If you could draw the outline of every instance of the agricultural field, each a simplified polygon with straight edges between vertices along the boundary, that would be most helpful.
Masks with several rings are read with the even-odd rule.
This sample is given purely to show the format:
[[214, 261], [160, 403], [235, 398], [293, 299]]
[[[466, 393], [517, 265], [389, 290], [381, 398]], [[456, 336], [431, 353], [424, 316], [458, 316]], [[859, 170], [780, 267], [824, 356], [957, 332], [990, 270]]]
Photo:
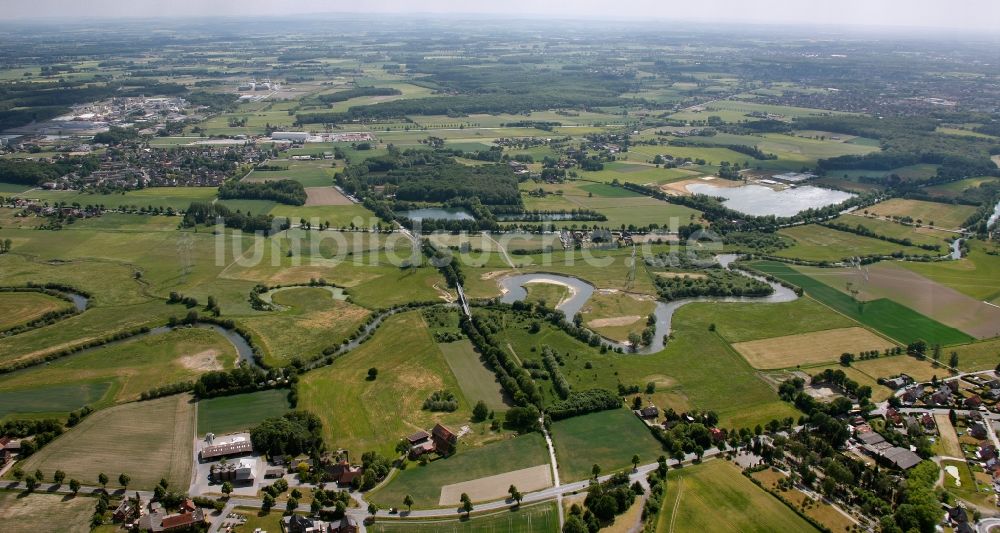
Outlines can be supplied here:
[[793, 246], [779, 250], [774, 254], [782, 257], [821, 262], [840, 262], [857, 256], [876, 255], [890, 255], [898, 252], [919, 255], [930, 253], [917, 247], [901, 245], [816, 225], [805, 225], [781, 229], [778, 233], [793, 240]]
[[962, 205], [894, 198], [866, 208], [869, 213], [882, 217], [908, 217], [918, 222], [937, 227], [949, 229], [957, 229], [962, 227], [967, 218], [975, 212], [975, 207]]
[[95, 484], [100, 473], [105, 473], [116, 482], [119, 473], [127, 473], [131, 478], [130, 488], [150, 490], [164, 477], [172, 486], [185, 487], [191, 480], [195, 410], [189, 396], [182, 394], [150, 401], [125, 404], [93, 413], [76, 426], [30, 457], [22, 464], [26, 472], [41, 469], [49, 478], [54, 470], [63, 470], [69, 478], [76, 478], [85, 483]]
[[639, 455], [641, 465], [653, 462], [663, 453], [662, 445], [652, 435], [649, 429], [630, 410], [622, 408], [594, 413], [554, 422], [550, 428], [560, 472], [560, 481], [567, 482], [588, 479], [592, 474], [592, 466], [597, 463], [604, 474], [630, 468], [633, 455]]
[[[438, 421], [457, 431], [463, 425], [470, 424], [471, 408], [441, 352], [436, 345], [419, 313], [410, 312], [396, 315], [386, 320], [373, 337], [359, 348], [337, 359], [333, 364], [305, 374], [299, 383], [299, 408], [315, 413], [323, 420], [324, 437], [328, 447], [349, 449], [354, 456], [372, 449], [388, 456], [395, 456], [394, 448], [398, 440], [420, 428], [428, 430]], [[434, 391], [448, 390], [457, 396], [459, 408], [453, 413], [434, 413], [420, 409], [425, 401]], [[366, 379], [369, 368], [378, 369], [377, 377], [373, 382]]]
[[752, 303], [729, 303], [715, 307], [713, 318], [716, 330], [723, 338], [731, 343], [739, 343], [782, 336], [851, 327], [857, 323], [810, 298], [799, 298], [791, 302], [764, 305]]
[[289, 179], [299, 182], [305, 187], [330, 187], [333, 183], [333, 177], [336, 172], [335, 164], [328, 160], [270, 160], [264, 164], [283, 168], [280, 170], [271, 170], [265, 171], [255, 170], [243, 177], [242, 181], [252, 182], [273, 181]]
[[73, 305], [69, 302], [46, 294], [33, 292], [0, 292], [0, 331], [4, 331], [40, 318], [46, 314], [67, 309]]
[[224, 336], [210, 329], [185, 328], [133, 339], [77, 353], [40, 366], [35, 366], [0, 376], [0, 398], [21, 400], [12, 404], [4, 403], [0, 413], [9, 414], [53, 414], [66, 413], [86, 405], [96, 408], [138, 399], [143, 392], [166, 385], [191, 380], [208, 371], [233, 368], [237, 358], [236, 349]]
[[15, 196], [35, 200], [51, 203], [62, 202], [69, 204], [77, 203], [81, 205], [102, 205], [109, 209], [139, 207], [157, 207], [165, 209], [184, 210], [193, 202], [210, 202], [217, 196], [217, 189], [213, 187], [157, 187], [124, 192], [119, 194], [101, 194], [73, 191], [49, 191], [34, 189]]
[[984, 176], [982, 177], [972, 177], [939, 185], [935, 185], [925, 188], [924, 191], [933, 196], [947, 198], [957, 197], [968, 190], [976, 188], [986, 183], [994, 183], [998, 181], [997, 177]]
[[[521, 436], [474, 447], [460, 446], [458, 452], [449, 457], [434, 460], [424, 466], [411, 462], [385, 485], [372, 493], [372, 500], [384, 507], [400, 507], [404, 497], [408, 494], [412, 496], [415, 508], [426, 508], [439, 507], [443, 487], [455, 484], [537, 466], [550, 464], [545, 442], [540, 433], [530, 433]], [[503, 485], [501, 495], [495, 499], [503, 498], [510, 483]]]
[[756, 368], [765, 369], [785, 368], [795, 366], [806, 366], [820, 363], [836, 361], [843, 353], [858, 353], [862, 351], [877, 350], [881, 352], [895, 344], [861, 327], [851, 327], [751, 341], [733, 344], [733, 348], [746, 358], [749, 363]]
[[970, 341], [970, 336], [934, 320], [891, 300], [883, 298], [866, 302], [858, 301], [834, 288], [782, 263], [772, 262], [757, 262], [752, 264], [753, 268], [803, 288], [810, 297], [840, 313], [876, 330], [901, 343], [907, 344], [921, 338], [932, 344], [958, 344]]
[[24, 533], [38, 530], [42, 516], [49, 524], [58, 524], [58, 529], [67, 533], [87, 533], [91, 531], [90, 524], [96, 499], [82, 496], [71, 498], [63, 495], [37, 493], [29, 495], [12, 492], [0, 492], [0, 521], [4, 526], [4, 530], [13, 533]]
[[730, 532], [815, 531], [813, 526], [801, 518], [777, 499], [742, 475], [736, 465], [720, 460], [711, 460], [701, 464], [683, 468], [669, 473], [662, 506], [656, 531], [695, 532], [703, 531], [706, 524], [712, 524], [713, 531]]
[[906, 225], [885, 219], [872, 218], [852, 215], [843, 215], [832, 220], [831, 223], [846, 225], [853, 228], [861, 226], [879, 236], [884, 236], [896, 239], [908, 239], [915, 245], [927, 245], [940, 247], [938, 255], [943, 255], [948, 252], [949, 242], [955, 238], [956, 234], [950, 231], [939, 230], [928, 226], [920, 225]]
[[257, 392], [212, 398], [201, 400], [197, 403], [197, 434], [200, 436], [210, 432], [218, 435], [247, 430], [266, 418], [280, 416], [290, 410], [288, 399], [288, 391], [280, 389], [271, 389]]
[[327, 288], [314, 288], [304, 287], [275, 291], [271, 300], [283, 309], [266, 315], [241, 319], [240, 324], [250, 331], [253, 339], [263, 350], [266, 363], [277, 366], [286, 365], [295, 357], [307, 358], [319, 355], [325, 348], [337, 345], [350, 336], [370, 314], [368, 310], [333, 296]]
[[1000, 362], [1000, 339], [994, 339], [985, 341], [950, 347], [948, 352], [955, 351], [959, 356], [959, 361], [958, 368], [964, 371], [974, 371], [994, 369]]
[[507, 510], [484, 514], [473, 514], [473, 520], [449, 520], [431, 521], [409, 520], [380, 520], [366, 528], [375, 533], [550, 533], [559, 531], [559, 522], [558, 511], [554, 503], [542, 503], [539, 504], [519, 506], [516, 510]]
[[920, 275], [896, 262], [882, 262], [860, 268], [822, 268], [795, 266], [797, 270], [848, 295], [852, 290], [857, 292], [856, 299], [865, 302], [882, 299], [890, 299], [924, 315], [979, 339], [1000, 336], [1000, 309], [984, 303]]
[[994, 304], [1000, 304], [1000, 255], [996, 254], [998, 246], [976, 241], [968, 241], [970, 250], [968, 255], [957, 261], [927, 263], [905, 262], [900, 265], [935, 282], [954, 289], [975, 299]]

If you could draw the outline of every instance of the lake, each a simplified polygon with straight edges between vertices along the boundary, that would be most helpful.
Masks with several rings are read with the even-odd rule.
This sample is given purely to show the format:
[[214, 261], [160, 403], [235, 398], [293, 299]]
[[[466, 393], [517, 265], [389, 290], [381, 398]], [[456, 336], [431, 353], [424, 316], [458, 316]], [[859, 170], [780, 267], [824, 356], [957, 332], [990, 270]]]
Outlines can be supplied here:
[[776, 191], [770, 188], [758, 185], [744, 185], [737, 187], [720, 187], [708, 184], [695, 183], [685, 186], [689, 192], [725, 198], [724, 206], [748, 215], [762, 216], [772, 215], [780, 217], [789, 217], [810, 208], [819, 208], [840, 203], [854, 196], [854, 194], [811, 186], [803, 186]]
[[408, 218], [412, 220], [434, 219], [455, 220], [474, 220], [474, 217], [468, 212], [461, 208], [422, 208], [396, 212], [397, 215]]

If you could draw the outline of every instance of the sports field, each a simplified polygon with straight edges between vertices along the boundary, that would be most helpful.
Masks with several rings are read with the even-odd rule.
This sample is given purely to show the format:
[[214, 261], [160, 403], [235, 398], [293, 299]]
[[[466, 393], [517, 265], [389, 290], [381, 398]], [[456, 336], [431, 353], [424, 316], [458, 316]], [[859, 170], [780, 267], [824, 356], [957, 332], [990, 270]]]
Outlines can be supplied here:
[[[457, 431], [469, 420], [471, 408], [442, 354], [433, 340], [420, 314], [415, 311], [395, 315], [386, 320], [371, 339], [355, 350], [338, 359], [334, 363], [303, 375], [299, 384], [299, 407], [317, 414], [323, 421], [324, 438], [328, 447], [348, 449], [354, 457], [371, 450], [379, 451], [387, 456], [395, 456], [394, 448], [399, 439], [420, 429], [428, 430], [438, 421]], [[449, 390], [458, 397], [459, 409], [451, 413], [433, 413], [422, 409], [423, 402], [435, 391]], [[368, 381], [367, 374], [369, 368], [377, 368], [378, 375], [375, 381]]]
[[[370, 498], [383, 507], [392, 506], [399, 507], [407, 493], [414, 499], [414, 508], [438, 507], [443, 487], [549, 463], [549, 459], [544, 440], [538, 432], [475, 447], [460, 447], [457, 453], [447, 458], [435, 460], [424, 466], [410, 462], [406, 469], [401, 471], [387, 484], [373, 493]], [[505, 495], [510, 482], [502, 487]]]
[[453, 342], [437, 344], [452, 372], [456, 377], [462, 392], [472, 405], [482, 399], [491, 410], [501, 411], [507, 409], [508, 405], [504, 401], [502, 389], [495, 376], [485, 365], [471, 343], [467, 338]]
[[590, 478], [593, 464], [598, 464], [605, 474], [632, 467], [632, 455], [639, 455], [641, 464], [654, 462], [663, 452], [662, 446], [652, 435], [647, 427], [628, 409], [622, 408], [579, 416], [552, 423], [551, 431], [560, 473], [560, 481], [565, 482], [575, 481]]
[[249, 429], [264, 419], [279, 416], [290, 410], [288, 399], [288, 391], [283, 389], [271, 389], [257, 392], [213, 398], [202, 400], [197, 403], [197, 435], [203, 435], [209, 432], [217, 434], [224, 434]]
[[837, 311], [902, 343], [907, 344], [921, 338], [932, 344], [958, 344], [970, 341], [971, 337], [958, 330], [945, 325], [895, 302], [884, 298], [867, 302], [858, 302], [847, 295], [807, 275], [797, 271], [785, 264], [771, 261], [753, 262], [754, 268], [803, 288], [809, 296]]
[[885, 217], [908, 217], [926, 224], [949, 229], [956, 229], [962, 227], [967, 218], [975, 212], [975, 207], [963, 205], [897, 198], [894, 198], [866, 208], [868, 212]]
[[773, 369], [835, 361], [844, 353], [858, 353], [862, 351], [877, 350], [881, 352], [886, 348], [894, 346], [891, 342], [861, 327], [844, 328], [792, 335], [733, 344], [733, 348], [742, 354], [753, 367], [764, 369]]
[[0, 492], [0, 524], [4, 524], [2, 530], [12, 533], [27, 533], [44, 529], [44, 524], [58, 524], [58, 531], [69, 533], [87, 533], [91, 531], [90, 522], [97, 499], [82, 496], [73, 498], [66, 496], [54, 494], [34, 493], [29, 495], [13, 492]]
[[1, 292], [0, 297], [0, 332], [39, 318], [48, 313], [57, 311], [71, 307], [72, 303], [46, 294], [33, 292]]
[[515, 510], [506, 510], [480, 515], [473, 514], [473, 520], [447, 520], [435, 521], [401, 520], [395, 521], [381, 520], [366, 528], [373, 533], [553, 533], [559, 530], [558, 510], [553, 502], [539, 504], [522, 506]]
[[193, 457], [194, 419], [194, 404], [190, 402], [190, 396], [183, 394], [150, 401], [125, 404], [96, 412], [84, 419], [81, 423], [24, 461], [23, 470], [32, 472], [40, 468], [49, 478], [55, 470], [63, 470], [69, 478], [76, 478], [87, 484], [96, 484], [98, 475], [103, 472], [116, 482], [119, 473], [127, 473], [131, 478], [130, 489], [151, 489], [164, 477], [174, 487], [185, 487], [190, 481]]
[[794, 531], [799, 532], [816, 531], [816, 529], [777, 499], [742, 475], [738, 467], [728, 462], [720, 460], [711, 460], [701, 464], [670, 471], [656, 531], [700, 533], [709, 530], [716, 532], [753, 532], [768, 533], [776, 531]]

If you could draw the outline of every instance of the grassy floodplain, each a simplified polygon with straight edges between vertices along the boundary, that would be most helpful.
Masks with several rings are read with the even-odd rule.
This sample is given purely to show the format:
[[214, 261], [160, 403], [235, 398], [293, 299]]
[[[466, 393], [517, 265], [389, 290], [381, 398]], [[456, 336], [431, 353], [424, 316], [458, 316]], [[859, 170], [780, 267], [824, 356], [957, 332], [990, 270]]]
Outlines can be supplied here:
[[257, 392], [212, 398], [200, 400], [197, 405], [197, 435], [203, 435], [209, 432], [217, 434], [222, 434], [249, 429], [264, 419], [281, 415], [290, 410], [288, 399], [288, 391], [281, 389], [272, 389]]
[[602, 474], [630, 468], [633, 455], [638, 455], [642, 464], [654, 462], [663, 452], [662, 446], [652, 435], [647, 427], [630, 410], [622, 408], [579, 416], [553, 423], [551, 430], [556, 455], [560, 470], [560, 480], [566, 482], [587, 479], [592, 475], [592, 465], [600, 465]]

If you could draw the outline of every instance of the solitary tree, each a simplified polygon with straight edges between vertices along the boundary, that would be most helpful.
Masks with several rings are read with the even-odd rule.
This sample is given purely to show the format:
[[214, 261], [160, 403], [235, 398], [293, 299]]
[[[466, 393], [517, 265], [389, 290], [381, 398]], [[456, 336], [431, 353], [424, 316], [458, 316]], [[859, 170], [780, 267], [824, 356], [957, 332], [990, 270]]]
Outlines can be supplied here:
[[489, 414], [489, 410], [487, 406], [484, 401], [480, 400], [475, 404], [473, 411], [473, 420], [477, 422], [483, 421], [487, 418]]
[[299, 503], [297, 499], [293, 497], [289, 497], [286, 503], [286, 511], [289, 513], [293, 512], [297, 508]]
[[631, 462], [632, 462], [634, 469], [637, 469], [640, 459], [638, 455], [636, 454], [637, 455], [633, 455]]
[[407, 508], [408, 513], [411, 509], [414, 502], [412, 497], [410, 496], [412, 495], [407, 494], [403, 499], [403, 505], [407, 507]]
[[102, 489], [106, 488], [107, 483], [109, 482], [109, 477], [103, 472], [98, 475], [98, 480], [102, 487]]
[[13, 469], [12, 474], [15, 479], [15, 480], [20, 481], [24, 478], [25, 473], [24, 472], [20, 467], [17, 467]]
[[275, 501], [274, 497], [269, 494], [270, 493], [265, 493], [263, 497], [262, 506], [262, 510], [266, 515], [274, 505]]
[[221, 488], [222, 493], [226, 495], [228, 497], [233, 491], [233, 486], [231, 482], [227, 481], [225, 482], [224, 482]]
[[71, 478], [69, 482], [69, 486], [74, 496], [78, 493], [81, 487], [81, 483], [77, 480], [75, 478]]
[[369, 381], [373, 381], [377, 378], [378, 372], [377, 368], [372, 367], [368, 370], [367, 374], [367, 378]]
[[377, 514], [378, 510], [378, 506], [374, 503], [370, 503], [368, 506], [368, 513], [373, 517]]
[[516, 487], [513, 483], [509, 488], [508, 492], [512, 500], [516, 502], [516, 505], [519, 505], [523, 498], [523, 496]]
[[56, 470], [53, 475], [53, 478], [56, 484], [61, 485], [63, 482], [66, 476], [65, 472], [61, 470]]
[[39, 483], [37, 479], [33, 477], [29, 477], [26, 479], [27, 491], [30, 492], [34, 491], [37, 487]]
[[461, 509], [466, 513], [466, 517], [469, 517], [473, 509], [473, 505], [470, 499], [467, 494], [463, 493], [462, 496], [462, 505]]
[[592, 467], [592, 477], [595, 478], [595, 479], [599, 477], [601, 470], [601, 469], [599, 465], [595, 463]]
[[44, 477], [43, 473], [40, 469], [36, 469], [36, 471], [34, 474], [34, 478], [39, 482], [43, 481]]
[[953, 368], [953, 369], [957, 369], [959, 362], [959, 357], [957, 352], [953, 351], [952, 351], [950, 355], [949, 362], [949, 366]]
[[119, 476], [118, 480], [120, 485], [126, 489], [131, 479], [130, 476], [122, 472]]

